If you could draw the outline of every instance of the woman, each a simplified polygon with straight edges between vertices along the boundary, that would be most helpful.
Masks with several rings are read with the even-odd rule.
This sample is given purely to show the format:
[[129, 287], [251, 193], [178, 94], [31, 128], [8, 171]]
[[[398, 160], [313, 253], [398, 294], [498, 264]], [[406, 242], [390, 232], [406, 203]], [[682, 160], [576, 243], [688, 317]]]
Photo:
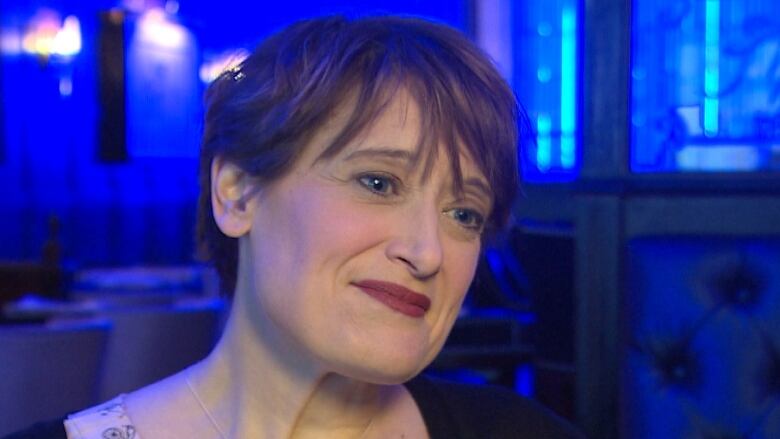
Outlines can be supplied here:
[[441, 383], [416, 376], [437, 356], [455, 320], [474, 273], [483, 243], [506, 223], [516, 187], [517, 112], [513, 94], [485, 56], [461, 34], [444, 26], [410, 18], [380, 17], [351, 20], [335, 17], [298, 22], [268, 39], [237, 68], [224, 73], [206, 92], [207, 110], [201, 156], [201, 190], [198, 234], [205, 252], [218, 269], [225, 291], [233, 292], [231, 314], [219, 344], [205, 360], [172, 377], [119, 398], [106, 405], [70, 416], [65, 425], [69, 438], [125, 437], [146, 438], [327, 438], [576, 437], [567, 426], [509, 391]]

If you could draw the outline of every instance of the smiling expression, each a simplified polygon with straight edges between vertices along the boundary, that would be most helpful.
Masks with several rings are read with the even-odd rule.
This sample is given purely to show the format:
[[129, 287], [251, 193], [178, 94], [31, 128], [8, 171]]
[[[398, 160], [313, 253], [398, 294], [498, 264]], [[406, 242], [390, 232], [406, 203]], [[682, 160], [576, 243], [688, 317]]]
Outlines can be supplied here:
[[376, 122], [331, 158], [319, 159], [322, 152], [343, 126], [338, 116], [314, 136], [290, 172], [276, 181], [262, 187], [251, 202], [252, 222], [248, 236], [250, 252], [248, 267], [253, 291], [250, 303], [259, 310], [259, 314], [325, 370], [371, 382], [395, 383], [407, 380], [428, 365], [439, 352], [457, 316], [475, 270], [480, 251], [482, 227], [491, 210], [491, 195], [485, 178], [464, 151], [459, 159], [464, 179], [463, 191], [456, 191], [449, 161], [440, 147], [428, 174], [414, 160], [420, 133], [418, 108], [405, 93], [399, 93]]

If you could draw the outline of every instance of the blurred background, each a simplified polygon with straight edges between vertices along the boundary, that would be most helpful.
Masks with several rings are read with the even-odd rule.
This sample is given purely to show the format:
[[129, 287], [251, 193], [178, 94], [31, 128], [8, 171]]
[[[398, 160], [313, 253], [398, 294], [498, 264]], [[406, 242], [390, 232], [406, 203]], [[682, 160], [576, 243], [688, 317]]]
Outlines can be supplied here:
[[572, 421], [593, 438], [780, 438], [780, 20], [774, 0], [437, 0], [296, 1], [270, 4], [241, 0], [221, 4], [199, 0], [4, 0], [0, 7], [0, 180], [4, 185], [0, 215], [0, 435], [101, 401], [168, 375], [205, 356], [217, 338], [226, 313], [213, 270], [194, 259], [194, 227], [202, 92], [221, 71], [242, 59], [264, 36], [295, 20], [313, 15], [395, 13], [423, 16], [462, 29], [494, 59], [528, 114], [521, 150], [523, 193], [516, 203], [514, 228], [484, 253], [475, 283], [450, 339], [428, 372], [458, 380], [507, 386], [536, 399]]

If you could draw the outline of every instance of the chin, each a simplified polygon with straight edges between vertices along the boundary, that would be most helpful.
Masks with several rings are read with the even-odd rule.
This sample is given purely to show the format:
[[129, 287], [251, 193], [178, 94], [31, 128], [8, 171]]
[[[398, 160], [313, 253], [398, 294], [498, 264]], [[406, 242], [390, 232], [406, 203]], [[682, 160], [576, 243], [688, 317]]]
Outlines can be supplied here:
[[363, 369], [347, 375], [352, 378], [364, 382], [382, 385], [396, 385], [404, 383], [408, 381], [420, 373], [421, 369], [419, 367], [414, 369], [400, 370], [367, 370]]
[[363, 361], [359, 363], [336, 368], [338, 373], [361, 381], [385, 385], [401, 384], [416, 376], [431, 362], [434, 357], [421, 352], [395, 352], [377, 353], [371, 356], [368, 361]]

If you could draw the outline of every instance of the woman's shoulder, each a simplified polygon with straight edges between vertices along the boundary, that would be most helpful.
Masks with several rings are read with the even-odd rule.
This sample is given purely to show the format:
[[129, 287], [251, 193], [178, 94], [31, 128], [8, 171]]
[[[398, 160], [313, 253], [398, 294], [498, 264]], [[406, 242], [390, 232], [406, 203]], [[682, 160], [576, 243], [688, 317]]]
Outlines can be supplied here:
[[121, 438], [135, 438], [140, 439], [135, 433], [135, 429], [126, 412], [124, 405], [124, 394], [116, 398], [98, 405], [67, 416], [65, 418], [36, 423], [30, 427], [7, 436], [1, 439], [85, 439], [114, 437]]
[[566, 421], [541, 405], [505, 388], [493, 386], [458, 383], [421, 376], [409, 381], [406, 386], [417, 404], [425, 421], [432, 439], [443, 437], [476, 438], [543, 438], [555, 439], [581, 438], [585, 437]]
[[67, 439], [66, 431], [64, 425], [64, 419], [57, 419], [54, 420], [37, 423], [25, 429], [3, 437], [2, 439]]

